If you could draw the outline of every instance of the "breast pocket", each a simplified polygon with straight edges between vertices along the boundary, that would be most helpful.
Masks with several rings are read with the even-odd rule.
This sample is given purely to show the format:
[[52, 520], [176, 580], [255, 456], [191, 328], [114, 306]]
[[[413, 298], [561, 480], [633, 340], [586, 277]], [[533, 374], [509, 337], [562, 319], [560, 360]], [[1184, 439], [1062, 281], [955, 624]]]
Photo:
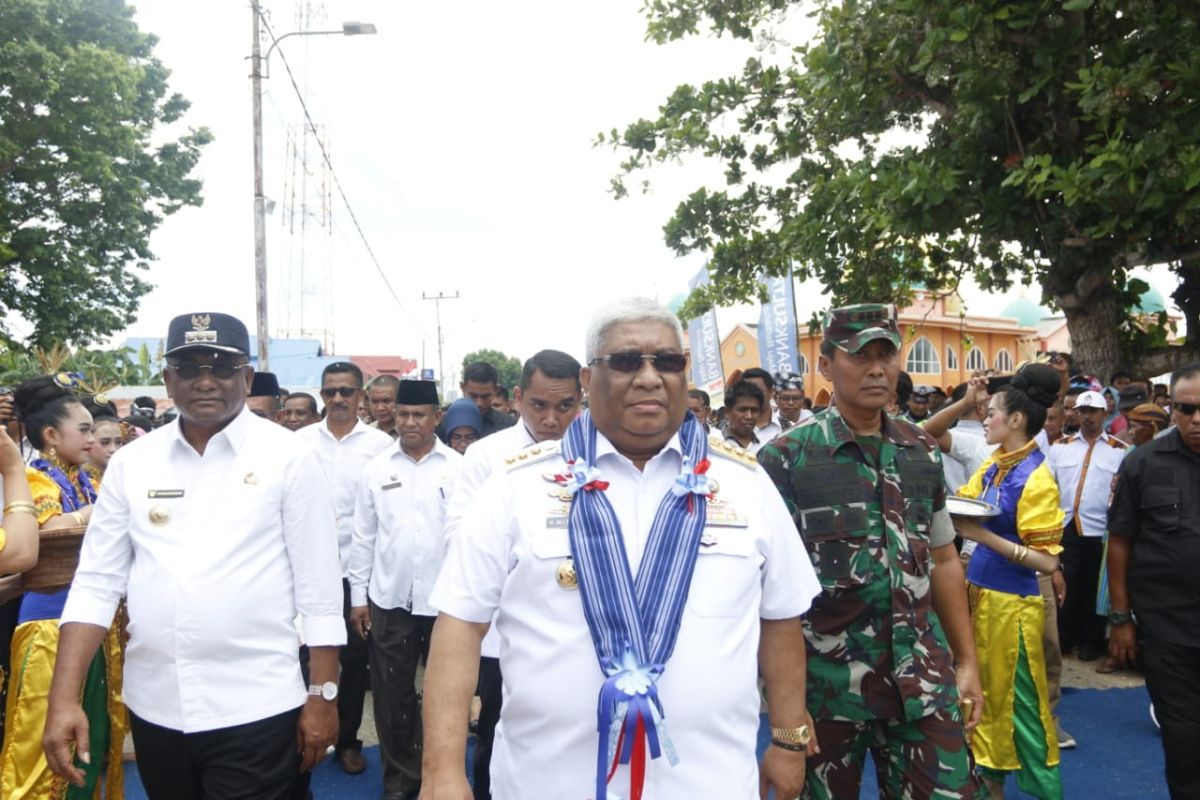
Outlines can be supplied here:
[[[687, 608], [698, 616], [706, 618], [730, 618], [742, 615], [752, 597], [754, 587], [760, 579], [759, 565], [753, 557], [755, 550], [753, 537], [746, 529], [721, 529], [716, 532], [714, 541], [702, 540], [688, 597]], [[710, 528], [706, 533], [706, 537], [714, 531]]]
[[537, 532], [533, 537], [531, 543], [532, 560], [529, 579], [537, 587], [545, 612], [554, 619], [583, 622], [583, 611], [568, 533], [565, 529], [551, 529]]
[[854, 503], [835, 508], [828, 507], [804, 509], [799, 512], [804, 541], [820, 583], [824, 589], [845, 589], [869, 583], [871, 576], [869, 537], [869, 523], [866, 503]]
[[1165, 532], [1176, 533], [1180, 530], [1180, 514], [1181, 492], [1178, 487], [1170, 486], [1152, 486], [1146, 488], [1141, 498], [1140, 511], [1147, 527]]

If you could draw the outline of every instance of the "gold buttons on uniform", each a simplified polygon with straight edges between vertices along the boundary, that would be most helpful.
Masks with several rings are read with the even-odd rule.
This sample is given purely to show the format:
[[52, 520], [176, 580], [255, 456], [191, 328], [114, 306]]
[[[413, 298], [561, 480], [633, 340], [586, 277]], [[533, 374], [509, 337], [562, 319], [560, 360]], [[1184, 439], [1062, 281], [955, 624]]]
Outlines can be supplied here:
[[170, 519], [170, 511], [165, 505], [156, 505], [149, 510], [149, 519], [152, 524], [159, 526], [165, 525]]
[[578, 579], [572, 558], [568, 558], [558, 564], [556, 571], [556, 580], [559, 586], [565, 590], [573, 590], [578, 588]]

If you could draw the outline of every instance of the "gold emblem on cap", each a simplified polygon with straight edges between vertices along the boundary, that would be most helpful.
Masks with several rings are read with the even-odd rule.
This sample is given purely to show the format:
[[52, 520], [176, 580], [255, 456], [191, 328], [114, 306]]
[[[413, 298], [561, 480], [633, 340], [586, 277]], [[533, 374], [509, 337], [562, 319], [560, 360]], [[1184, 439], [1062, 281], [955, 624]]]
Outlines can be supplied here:
[[154, 505], [149, 512], [149, 519], [154, 525], [161, 526], [166, 524], [170, 519], [170, 510], [164, 505]]
[[211, 317], [207, 314], [194, 314], [191, 318], [191, 322], [193, 326], [194, 330], [200, 331], [207, 330], [211, 323]]
[[572, 558], [568, 558], [558, 564], [556, 571], [556, 580], [559, 586], [565, 590], [573, 590], [578, 588], [578, 579]]
[[244, 480], [245, 484], [253, 485], [257, 485], [258, 480], [254, 472], [250, 472], [245, 475]]

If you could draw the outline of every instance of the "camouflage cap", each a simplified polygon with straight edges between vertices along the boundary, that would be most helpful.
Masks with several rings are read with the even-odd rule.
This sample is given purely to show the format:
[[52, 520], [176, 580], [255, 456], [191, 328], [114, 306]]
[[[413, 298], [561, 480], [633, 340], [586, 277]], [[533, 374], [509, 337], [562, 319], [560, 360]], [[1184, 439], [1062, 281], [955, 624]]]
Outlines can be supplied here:
[[895, 306], [890, 304], [859, 304], [829, 310], [826, 314], [823, 329], [824, 339], [831, 342], [839, 348], [850, 353], [856, 353], [870, 342], [879, 339], [887, 339], [899, 350], [902, 342], [897, 323]]

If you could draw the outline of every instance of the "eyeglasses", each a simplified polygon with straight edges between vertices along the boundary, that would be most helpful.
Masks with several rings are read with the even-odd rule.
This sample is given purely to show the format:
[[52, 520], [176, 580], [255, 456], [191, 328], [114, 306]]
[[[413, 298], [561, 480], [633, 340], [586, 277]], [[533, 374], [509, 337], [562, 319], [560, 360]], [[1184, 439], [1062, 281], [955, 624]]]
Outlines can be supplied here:
[[1186, 417], [1190, 417], [1195, 415], [1197, 411], [1200, 411], [1200, 404], [1194, 403], [1173, 402], [1171, 404], [1172, 410], [1181, 414]]
[[592, 365], [603, 362], [612, 370], [622, 373], [637, 373], [642, 367], [644, 362], [650, 362], [659, 374], [673, 374], [682, 372], [687, 367], [687, 356], [683, 354], [671, 353], [646, 354], [634, 352], [622, 352], [593, 357], [587, 364]]
[[209, 364], [199, 364], [193, 361], [181, 361], [179, 362], [168, 362], [167, 366], [181, 379], [188, 380], [197, 378], [202, 371], [208, 370], [215, 379], [227, 380], [233, 377], [249, 366], [248, 364], [237, 364], [220, 361]]
[[348, 399], [353, 396], [356, 392], [360, 391], [358, 388], [342, 386], [343, 387], [329, 387], [320, 389], [320, 394], [325, 400], [329, 400], [336, 396], [340, 396], [344, 399]]

